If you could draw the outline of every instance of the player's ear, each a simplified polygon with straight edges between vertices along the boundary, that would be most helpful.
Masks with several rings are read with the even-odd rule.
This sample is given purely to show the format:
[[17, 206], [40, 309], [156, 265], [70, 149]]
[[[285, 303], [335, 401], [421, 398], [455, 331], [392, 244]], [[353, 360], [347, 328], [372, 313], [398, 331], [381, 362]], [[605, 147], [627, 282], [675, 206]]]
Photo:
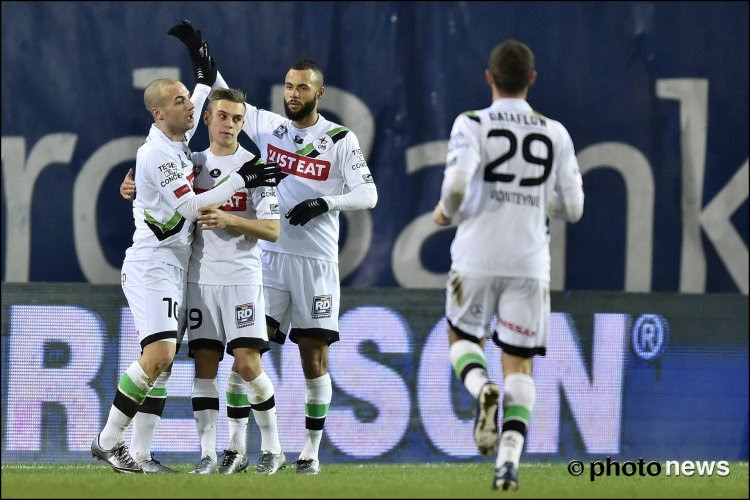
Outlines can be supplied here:
[[317, 96], [317, 100], [321, 100], [322, 99], [325, 92], [325, 88], [326, 87], [322, 86], [318, 89]]
[[210, 111], [206, 110], [203, 115], [203, 118], [204, 124], [208, 126], [210, 122]]
[[536, 70], [533, 70], [529, 79], [528, 86], [531, 87], [535, 82], [538, 74]]
[[484, 71], [485, 75], [485, 79], [487, 84], [492, 87], [494, 84], [494, 80], [492, 74], [489, 69], [485, 69]]

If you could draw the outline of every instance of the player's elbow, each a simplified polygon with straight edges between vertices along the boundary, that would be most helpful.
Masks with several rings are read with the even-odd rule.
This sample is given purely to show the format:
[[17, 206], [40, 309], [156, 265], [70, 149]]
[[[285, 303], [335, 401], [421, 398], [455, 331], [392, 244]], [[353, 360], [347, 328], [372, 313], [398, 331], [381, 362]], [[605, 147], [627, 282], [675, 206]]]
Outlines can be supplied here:
[[572, 223], [576, 223], [582, 218], [583, 212], [583, 205], [576, 205], [572, 206], [565, 206], [565, 218], [567, 222]]

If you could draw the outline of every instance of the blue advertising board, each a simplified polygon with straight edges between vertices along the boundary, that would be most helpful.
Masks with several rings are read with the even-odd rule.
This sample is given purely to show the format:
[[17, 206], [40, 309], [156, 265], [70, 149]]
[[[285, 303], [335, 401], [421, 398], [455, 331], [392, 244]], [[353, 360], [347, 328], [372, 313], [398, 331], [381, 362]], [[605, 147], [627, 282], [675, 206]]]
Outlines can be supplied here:
[[[343, 214], [340, 247], [342, 284], [346, 286], [443, 287], [449, 264], [448, 246], [455, 230], [436, 227], [428, 216], [438, 198], [447, 141], [454, 118], [463, 111], [489, 106], [491, 94], [482, 77], [490, 50], [504, 38], [518, 38], [534, 49], [539, 76], [528, 97], [532, 107], [566, 125], [573, 139], [584, 178], [586, 205], [583, 218], [576, 226], [552, 221], [552, 289], [692, 292], [748, 292], [748, 2], [2, 2], [2, 280], [10, 283], [27, 281], [115, 283], [134, 228], [130, 206], [118, 196], [118, 188], [151, 124], [142, 104], [143, 87], [154, 77], [174, 76], [194, 85], [184, 46], [165, 32], [182, 19], [190, 19], [204, 34], [228, 83], [244, 90], [253, 105], [283, 113], [281, 90], [285, 71], [298, 59], [312, 56], [323, 66], [327, 90], [320, 112], [356, 131], [379, 191], [376, 209]], [[203, 126], [190, 145], [194, 151], [208, 147]]]
[[[553, 293], [547, 356], [533, 359], [536, 398], [525, 451], [528, 460], [591, 460], [606, 456], [621, 460], [748, 460], [748, 302], [742, 294], [704, 294], [596, 292]], [[473, 438], [473, 399], [458, 380], [449, 361], [447, 326], [443, 313], [444, 292], [436, 290], [352, 289], [343, 294], [340, 326], [342, 339], [331, 346], [328, 360], [334, 391], [319, 455], [324, 462], [433, 462], [492, 460], [479, 456]], [[105, 422], [121, 374], [140, 353], [131, 314], [118, 285], [8, 283], [2, 289], [2, 462], [90, 461], [89, 446]], [[174, 361], [165, 410], [154, 437], [154, 451], [163, 459], [191, 464], [201, 457], [191, 403], [193, 364], [183, 345]], [[281, 444], [289, 459], [297, 456], [305, 441], [304, 407], [305, 385], [296, 344], [273, 345], [261, 362], [274, 385]], [[485, 349], [489, 375], [503, 387], [499, 348], [487, 341]], [[222, 409], [232, 358], [226, 355], [219, 368], [218, 385]], [[226, 411], [220, 411], [216, 443], [220, 451], [228, 442]], [[248, 450], [260, 449], [259, 431], [251, 419], [248, 430]]]

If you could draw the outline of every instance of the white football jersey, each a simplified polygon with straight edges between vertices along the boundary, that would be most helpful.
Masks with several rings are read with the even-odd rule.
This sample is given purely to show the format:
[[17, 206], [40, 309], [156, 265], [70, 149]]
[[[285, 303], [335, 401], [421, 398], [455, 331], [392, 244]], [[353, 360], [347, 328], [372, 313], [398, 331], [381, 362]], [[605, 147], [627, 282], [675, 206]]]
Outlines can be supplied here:
[[150, 260], [167, 263], [187, 271], [193, 233], [194, 223], [185, 219], [177, 212], [177, 208], [195, 195], [190, 184], [193, 178], [193, 164], [189, 156], [190, 152], [186, 143], [173, 141], [153, 124], [145, 143], [139, 147], [136, 157], [135, 181], [137, 194], [133, 204], [133, 214], [135, 222], [135, 231], [133, 237], [133, 245], [126, 250], [125, 261], [135, 261]]
[[547, 210], [554, 193], [567, 205], [583, 205], [582, 181], [572, 141], [565, 127], [559, 122], [545, 117], [534, 111], [524, 99], [502, 98], [494, 101], [487, 109], [465, 112], [456, 118], [451, 132], [445, 170], [458, 169], [470, 177], [457, 217], [458, 227], [451, 248], [452, 268], [459, 272], [478, 275], [532, 278], [550, 281], [550, 261]]
[[[258, 244], [258, 238], [227, 228], [203, 231], [198, 224], [192, 246], [188, 276], [188, 282], [210, 285], [262, 285], [262, 267], [260, 257], [261, 250]], [[194, 189], [197, 194], [212, 189], [216, 183], [238, 169], [246, 162], [251, 160], [256, 156], [239, 146], [236, 152], [229, 156], [216, 156], [208, 149], [191, 155], [197, 174], [194, 181]], [[240, 189], [220, 208], [235, 215], [250, 219], [280, 219], [275, 187], [259, 187], [251, 189]]]
[[[344, 187], [352, 189], [361, 184], [373, 183], [372, 176], [355, 134], [347, 128], [329, 121], [319, 114], [317, 124], [298, 130], [289, 119], [268, 111], [246, 104], [245, 122], [243, 130], [259, 148], [262, 157], [268, 162], [276, 162], [288, 176], [278, 184], [277, 191], [280, 214], [285, 214], [299, 203], [310, 198], [344, 194]], [[264, 250], [315, 258], [338, 262], [339, 210], [332, 210], [314, 218], [304, 226], [291, 226], [283, 215], [280, 238], [275, 242], [262, 241], [261, 245]]]

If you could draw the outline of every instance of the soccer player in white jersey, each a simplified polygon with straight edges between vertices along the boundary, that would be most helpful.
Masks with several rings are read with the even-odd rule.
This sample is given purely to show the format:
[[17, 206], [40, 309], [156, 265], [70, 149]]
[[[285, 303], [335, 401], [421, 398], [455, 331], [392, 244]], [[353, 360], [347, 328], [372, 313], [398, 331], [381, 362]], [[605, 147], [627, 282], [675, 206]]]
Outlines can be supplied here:
[[[433, 212], [434, 222], [445, 227], [455, 222], [459, 225], [451, 247], [452, 263], [446, 292], [446, 314], [449, 325], [450, 359], [456, 373], [478, 404], [474, 435], [480, 453], [487, 455], [497, 452], [493, 489], [516, 489], [518, 485], [518, 466], [535, 399], [535, 385], [532, 376], [532, 356], [545, 354], [548, 334], [550, 265], [548, 215], [576, 223], [582, 216], [584, 199], [582, 181], [571, 138], [563, 125], [534, 111], [526, 101], [528, 90], [536, 78], [533, 53], [524, 43], [508, 39], [492, 50], [485, 78], [492, 91], [492, 104], [485, 109], [465, 112], [456, 118], [451, 132], [440, 199]], [[488, 379], [483, 348], [494, 312], [499, 317], [492, 339], [501, 349], [504, 384], [502, 433], [498, 441], [498, 423], [499, 387]]]
[[[190, 356], [196, 360], [192, 400], [193, 410], [201, 445], [201, 459], [192, 472], [197, 474], [241, 472], [247, 468], [246, 431], [251, 408], [261, 431], [261, 452], [255, 473], [270, 475], [285, 467], [286, 459], [279, 444], [273, 384], [261, 368], [260, 356], [268, 347], [262, 286], [259, 239], [273, 241], [278, 238], [280, 227], [276, 195], [273, 186], [239, 190], [220, 208], [206, 207], [200, 209], [199, 228], [195, 233], [188, 269], [187, 302]], [[210, 146], [206, 151], [191, 153], [190, 157], [195, 167], [194, 191], [200, 193], [209, 190], [222, 178], [256, 157], [239, 145], [237, 138], [243, 123], [245, 93], [235, 89], [215, 89], [209, 96], [204, 121], [209, 130]], [[219, 465], [215, 448], [219, 402], [216, 375], [225, 348], [235, 359], [227, 388], [229, 435], [229, 445]], [[150, 455], [150, 439], [134, 436], [132, 455]], [[130, 170], [121, 185], [120, 194], [130, 200], [136, 191]], [[198, 85], [193, 97], [208, 93], [208, 86]], [[141, 426], [140, 432], [153, 434], [154, 427]]]
[[[327, 362], [328, 346], [339, 339], [338, 322], [340, 295], [338, 262], [339, 212], [373, 208], [377, 201], [377, 190], [355, 134], [347, 128], [327, 120], [318, 112], [317, 107], [325, 92], [322, 69], [313, 61], [308, 59], [294, 64], [286, 73], [284, 95], [286, 117], [246, 104], [244, 131], [258, 147], [266, 161], [277, 162], [287, 176], [277, 189], [280, 212], [285, 214], [279, 239], [275, 242], [262, 241], [263, 277], [269, 338], [283, 344], [288, 330], [290, 340], [298, 345], [306, 386], [305, 408], [307, 439], [295, 465], [298, 474], [319, 474], [320, 468], [318, 452], [325, 420], [332, 397], [332, 385]], [[178, 37], [187, 45], [192, 55], [199, 46], [191, 41], [195, 31], [188, 21], [182, 21], [183, 30]], [[216, 86], [228, 87], [218, 74]]]
[[[150, 457], [140, 463], [134, 460], [123, 441], [123, 432], [148, 398], [164, 400], [169, 372], [185, 319], [186, 274], [194, 224], [198, 217], [198, 207], [221, 204], [239, 189], [277, 184], [279, 170], [276, 166], [249, 162], [238, 170], [223, 177], [215, 189], [196, 195], [192, 189], [193, 165], [189, 157], [185, 136], [194, 126], [194, 104], [187, 89], [181, 82], [169, 79], [158, 79], [147, 85], [144, 94], [144, 104], [154, 120], [145, 143], [138, 149], [136, 160], [136, 187], [138, 195], [133, 205], [135, 228], [132, 246], [127, 249], [121, 273], [121, 283], [134, 319], [142, 352], [140, 358], [132, 363], [121, 377], [107, 421], [102, 431], [92, 441], [91, 450], [94, 457], [107, 463], [117, 472], [142, 473], [174, 472]], [[213, 83], [216, 73], [215, 65], [206, 52], [200, 63], [200, 84], [207, 88]], [[151, 414], [151, 407], [144, 412]]]
[[[214, 472], [227, 473], [241, 472], [248, 467], [246, 448], [246, 431], [251, 408], [261, 433], [261, 451], [255, 473], [271, 475], [285, 466], [286, 460], [279, 442], [273, 384], [260, 365], [261, 354], [269, 350], [266, 328], [259, 240], [276, 241], [280, 230], [278, 203], [274, 187], [237, 191], [220, 209], [206, 208], [198, 220], [203, 230], [196, 231], [189, 267], [187, 300], [190, 356], [195, 358], [195, 375], [192, 398], [193, 409], [202, 450], [200, 461], [192, 472], [202, 474]], [[200, 169], [195, 180], [196, 193], [212, 188], [218, 179], [255, 157], [236, 142], [243, 124], [245, 108], [245, 94], [239, 90], [218, 88], [211, 92], [204, 120], [209, 130], [210, 148], [203, 152], [193, 154], [192, 159]], [[228, 448], [224, 452], [222, 461], [218, 465], [215, 447], [219, 403], [216, 379], [218, 367], [225, 351], [235, 357], [227, 388], [227, 414], [230, 432]]]

